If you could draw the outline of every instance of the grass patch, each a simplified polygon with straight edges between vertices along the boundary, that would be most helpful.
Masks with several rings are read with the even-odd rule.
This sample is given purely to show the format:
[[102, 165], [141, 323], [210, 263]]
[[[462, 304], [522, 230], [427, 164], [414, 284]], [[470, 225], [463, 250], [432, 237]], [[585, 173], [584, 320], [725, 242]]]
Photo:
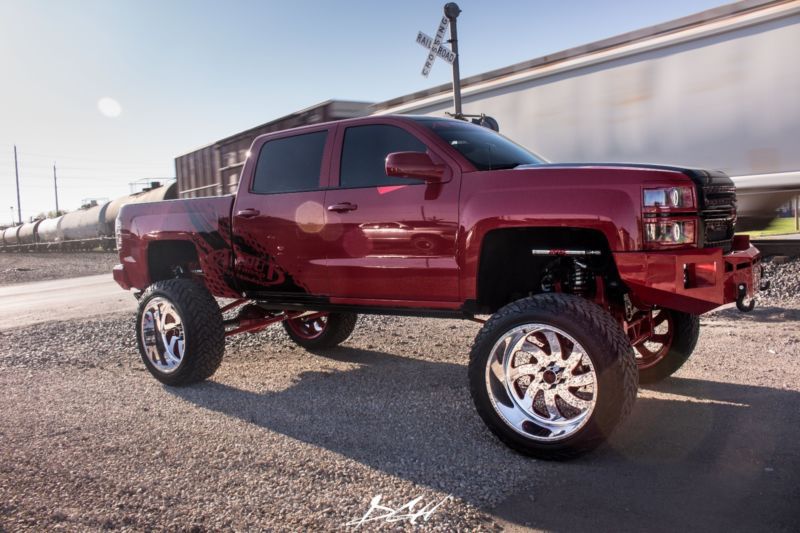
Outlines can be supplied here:
[[758, 237], [794, 233], [798, 230], [795, 229], [795, 222], [794, 217], [790, 217], [786, 218], [775, 218], [765, 229], [761, 230], [746, 232], [741, 232], [744, 234], [750, 235], [751, 238]]

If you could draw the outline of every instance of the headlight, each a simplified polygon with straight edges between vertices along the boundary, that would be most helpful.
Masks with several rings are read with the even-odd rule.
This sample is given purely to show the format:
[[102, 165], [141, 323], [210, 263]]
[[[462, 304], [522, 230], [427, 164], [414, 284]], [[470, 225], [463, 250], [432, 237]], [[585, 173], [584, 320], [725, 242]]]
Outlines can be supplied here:
[[696, 225], [695, 220], [646, 219], [644, 223], [644, 229], [645, 243], [650, 248], [658, 248], [662, 246], [682, 245], [695, 243]]
[[643, 207], [650, 210], [665, 209], [689, 209], [695, 207], [694, 194], [693, 187], [685, 186], [648, 189], [643, 189]]

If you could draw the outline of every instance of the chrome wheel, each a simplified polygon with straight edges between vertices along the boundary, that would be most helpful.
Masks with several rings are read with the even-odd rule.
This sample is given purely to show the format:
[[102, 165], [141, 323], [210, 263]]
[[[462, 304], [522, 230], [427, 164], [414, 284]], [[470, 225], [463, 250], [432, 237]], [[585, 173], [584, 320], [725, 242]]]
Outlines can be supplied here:
[[564, 331], [552, 326], [534, 323], [515, 327], [507, 332], [495, 343], [487, 360], [485, 382], [490, 400], [495, 410], [510, 428], [528, 438], [541, 441], [554, 441], [564, 439], [578, 432], [591, 417], [597, 398], [597, 378], [594, 366], [583, 347]]
[[161, 297], [155, 297], [148, 301], [142, 315], [140, 330], [141, 339], [145, 354], [152, 366], [159, 372], [169, 374], [175, 371], [181, 363], [185, 354], [185, 332], [181, 317], [174, 305], [168, 299]]
[[294, 319], [287, 320], [286, 323], [293, 332], [300, 337], [307, 340], [315, 339], [321, 336], [327, 327], [328, 319], [327, 315], [315, 316], [317, 317], [307, 318], [301, 317]]
[[660, 309], [653, 317], [653, 333], [649, 338], [635, 346], [636, 352], [636, 361], [637, 365], [640, 370], [651, 368], [657, 364], [668, 355], [673, 342], [674, 332], [675, 328], [671, 314], [668, 310]]

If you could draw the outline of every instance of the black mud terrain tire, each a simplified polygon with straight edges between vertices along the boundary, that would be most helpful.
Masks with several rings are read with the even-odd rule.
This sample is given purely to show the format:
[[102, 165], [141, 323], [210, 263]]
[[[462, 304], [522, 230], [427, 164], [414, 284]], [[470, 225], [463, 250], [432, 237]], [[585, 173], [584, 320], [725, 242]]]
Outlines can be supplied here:
[[671, 310], [661, 310], [670, 314], [671, 340], [667, 353], [654, 364], [645, 368], [639, 367], [639, 382], [643, 384], [655, 383], [663, 380], [675, 373], [685, 364], [695, 349], [700, 333], [700, 323], [699, 316]]
[[[145, 290], [140, 299], [136, 320], [136, 334], [139, 351], [145, 365], [152, 375], [162, 383], [174, 386], [188, 385], [202, 381], [212, 376], [222, 362], [225, 345], [225, 334], [222, 316], [218, 304], [205, 286], [189, 279], [173, 279], [155, 282]], [[174, 331], [179, 331], [182, 349], [176, 365], [172, 358], [172, 367], [164, 357], [165, 343], [158, 328], [154, 329], [152, 319], [159, 308], [179, 317], [180, 326], [176, 328], [177, 321], [174, 316], [165, 318], [168, 338]], [[173, 339], [169, 338], [168, 345], [179, 345]], [[148, 321], [152, 326], [143, 325], [143, 321]], [[150, 358], [155, 357], [156, 363]]]
[[[566, 460], [588, 452], [603, 442], [617, 425], [630, 413], [636, 398], [638, 386], [638, 373], [628, 337], [611, 315], [595, 304], [577, 296], [562, 294], [544, 294], [518, 300], [503, 307], [488, 320], [477, 335], [471, 351], [468, 373], [471, 394], [478, 413], [490, 430], [505, 444], [523, 454], [547, 460]], [[496, 402], [512, 401], [506, 388], [497, 386], [502, 380], [493, 378], [493, 367], [488, 366], [491, 357], [494, 362], [500, 352], [509, 353], [499, 341], [520, 330], [528, 343], [534, 335], [527, 335], [529, 324], [544, 328], [531, 331], [547, 331], [547, 327], [555, 328], [570, 337], [583, 348], [582, 352], [590, 359], [595, 375], [592, 409], [587, 409], [580, 426], [562, 436], [533, 425], [523, 417], [518, 430], [500, 414]], [[558, 356], [571, 358], [575, 345], [562, 336], [557, 339], [562, 348]], [[557, 370], [560, 380], [567, 371], [572, 375], [590, 371], [583, 358], [573, 371]], [[551, 415], [556, 421], [559, 414], [565, 418], [569, 407], [556, 407], [559, 412]], [[534, 392], [530, 409], [535, 409], [538, 392]], [[533, 368], [540, 364], [534, 357], [528, 367]], [[551, 355], [542, 355], [542, 359], [552, 358], [552, 349], [545, 347]], [[545, 387], [544, 372], [537, 387]], [[551, 396], [551, 402], [557, 404], [562, 399]], [[568, 382], [558, 382], [569, 392]], [[512, 378], [512, 386], [518, 387], [518, 383]], [[526, 400], [530, 392], [526, 390], [523, 395]], [[510, 402], [511, 409], [519, 409]], [[530, 434], [526, 428], [535, 428]], [[570, 367], [567, 360], [562, 366]], [[535, 377], [530, 377], [532, 387]]]
[[[319, 319], [306, 321], [302, 318], [283, 321], [283, 325], [286, 332], [293, 341], [307, 350], [313, 352], [329, 349], [337, 346], [349, 338], [355, 328], [358, 316], [354, 313], [328, 313]], [[316, 324], [316, 329], [308, 327]]]

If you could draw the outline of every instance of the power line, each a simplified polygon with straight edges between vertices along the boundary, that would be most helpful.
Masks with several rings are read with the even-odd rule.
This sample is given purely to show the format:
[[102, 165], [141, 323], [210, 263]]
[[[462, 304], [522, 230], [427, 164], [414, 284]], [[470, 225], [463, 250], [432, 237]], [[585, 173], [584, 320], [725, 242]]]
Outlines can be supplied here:
[[57, 215], [59, 211], [58, 192], [57, 178], [56, 171], [56, 165], [54, 162], [53, 167], [53, 178], [55, 194], [55, 199], [56, 213]]
[[20, 198], [19, 177], [17, 157], [17, 149], [15, 144], [14, 146], [14, 155], [15, 167], [16, 185], [17, 205], [17, 209], [19, 224], [22, 224], [22, 219]]
[[58, 160], [65, 159], [69, 160], [88, 161], [101, 163], [122, 164], [130, 164], [134, 165], [139, 164], [143, 164], [141, 159], [133, 160], [121, 160], [116, 158], [112, 159], [88, 157], [84, 156], [49, 154], [40, 154], [28, 152], [20, 152], [21, 156], [37, 158], [42, 158], [51, 160], [55, 159]]
[[[168, 177], [162, 176], [147, 176], [143, 178], [139, 175], [117, 176], [109, 176], [105, 175], [101, 176], [67, 176], [59, 175], [59, 180], [73, 180], [102, 182], [110, 184], [119, 181], [168, 181], [177, 179], [173, 176]], [[52, 175], [24, 173], [26, 178], [33, 178], [41, 180], [49, 180]]]
[[[142, 171], [138, 169], [155, 169], [162, 168], [167, 165], [153, 164], [132, 165], [120, 164], [118, 165], [84, 166], [60, 166], [59, 168], [74, 170], [81, 170], [102, 171], [109, 168], [117, 170], [128, 168], [132, 169], [134, 171]], [[45, 163], [34, 163], [36, 164], [25, 163], [24, 160], [20, 160], [20, 166], [26, 168], [33, 168], [37, 169], [44, 168], [49, 168], [49, 164]], [[13, 164], [12, 158], [0, 163], [1, 164], [5, 163], [9, 165]]]

